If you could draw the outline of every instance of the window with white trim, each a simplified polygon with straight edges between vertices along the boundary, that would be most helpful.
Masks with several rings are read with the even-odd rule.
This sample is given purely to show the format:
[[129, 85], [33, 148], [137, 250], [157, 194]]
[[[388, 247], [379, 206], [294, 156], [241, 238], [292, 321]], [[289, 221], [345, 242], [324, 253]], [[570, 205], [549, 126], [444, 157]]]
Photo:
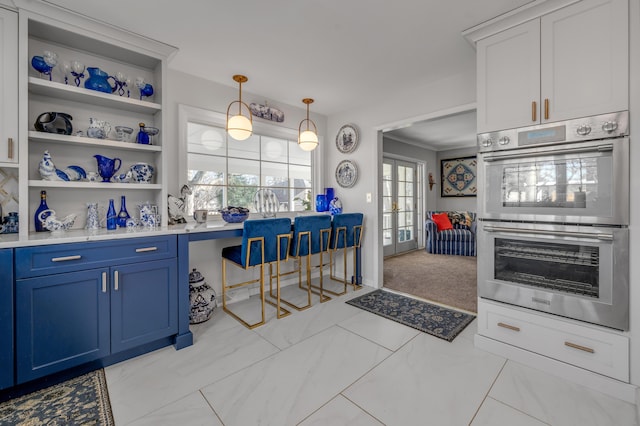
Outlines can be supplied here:
[[[186, 125], [187, 147], [187, 179], [193, 193], [185, 213], [190, 216], [195, 209], [207, 209], [216, 215], [218, 210], [227, 206], [246, 207], [255, 212], [253, 202], [256, 191], [263, 188], [272, 190], [278, 198], [281, 212], [310, 210], [313, 184], [312, 153], [300, 150], [294, 137], [298, 132], [283, 136], [281, 127], [273, 130], [273, 135], [269, 135], [268, 129], [254, 134], [247, 140], [239, 141], [226, 137], [224, 125], [217, 123], [207, 123], [187, 117]], [[270, 125], [260, 125], [261, 130]]]

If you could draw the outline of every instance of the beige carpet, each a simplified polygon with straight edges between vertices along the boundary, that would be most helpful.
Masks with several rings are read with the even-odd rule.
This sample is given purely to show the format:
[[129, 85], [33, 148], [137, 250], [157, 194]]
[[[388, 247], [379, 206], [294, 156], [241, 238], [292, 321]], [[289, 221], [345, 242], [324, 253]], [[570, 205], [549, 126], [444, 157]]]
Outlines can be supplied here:
[[476, 313], [477, 309], [477, 272], [476, 257], [430, 254], [423, 250], [418, 250], [409, 253], [384, 259], [384, 288], [394, 290], [453, 307]]

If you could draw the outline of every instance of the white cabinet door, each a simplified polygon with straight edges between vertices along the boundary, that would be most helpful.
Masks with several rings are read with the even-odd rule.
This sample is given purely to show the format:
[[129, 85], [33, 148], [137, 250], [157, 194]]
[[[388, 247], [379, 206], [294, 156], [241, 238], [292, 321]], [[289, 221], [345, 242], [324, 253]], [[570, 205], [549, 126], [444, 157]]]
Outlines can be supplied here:
[[531, 125], [539, 122], [540, 74], [540, 20], [536, 19], [479, 41], [477, 47], [477, 132], [481, 133]]
[[18, 85], [18, 20], [17, 13], [0, 8], [0, 133], [0, 163], [17, 163], [18, 159]]
[[543, 104], [548, 100], [548, 119], [545, 115], [543, 106], [543, 121], [556, 121], [624, 110], [628, 110], [628, 0], [584, 0], [541, 18], [541, 99]]

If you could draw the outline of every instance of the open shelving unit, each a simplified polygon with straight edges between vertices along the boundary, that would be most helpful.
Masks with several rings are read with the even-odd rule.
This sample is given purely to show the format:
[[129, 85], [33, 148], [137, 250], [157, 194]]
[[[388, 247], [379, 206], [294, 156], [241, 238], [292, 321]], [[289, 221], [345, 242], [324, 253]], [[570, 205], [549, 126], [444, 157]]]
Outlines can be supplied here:
[[[19, 169], [20, 191], [20, 238], [27, 238], [34, 230], [33, 215], [40, 202], [40, 191], [47, 190], [47, 204], [58, 216], [77, 214], [75, 229], [83, 229], [86, 219], [86, 204], [95, 202], [106, 209], [110, 199], [114, 199], [118, 210], [121, 196], [126, 198], [129, 215], [138, 217], [137, 205], [149, 203], [157, 205], [165, 227], [167, 206], [166, 159], [163, 152], [164, 132], [162, 113], [164, 109], [164, 77], [167, 59], [175, 52], [174, 48], [96, 21], [88, 21], [80, 16], [71, 16], [47, 5], [41, 5], [39, 13], [28, 11], [20, 12], [19, 21], [19, 161], [14, 167]], [[121, 159], [122, 165], [117, 174], [126, 173], [133, 164], [141, 162], [152, 164], [156, 174], [150, 183], [128, 183], [80, 181], [50, 181], [41, 179], [37, 167], [45, 151], [49, 151], [56, 167], [61, 170], [71, 165], [82, 167], [87, 172], [97, 171], [96, 154]], [[69, 74], [65, 80], [63, 62], [80, 61], [86, 68], [96, 67], [110, 75], [121, 71], [133, 81], [140, 78], [154, 86], [154, 96], [140, 99], [138, 88], [132, 83], [124, 94], [100, 92], [83, 87], [90, 74], [86, 71], [78, 86]], [[33, 124], [38, 116], [45, 112], [64, 112], [72, 116], [73, 131], [71, 135], [48, 133], [36, 131]], [[134, 132], [130, 137], [134, 142], [139, 123], [160, 129], [150, 145], [115, 140], [115, 126], [119, 125], [133, 128]], [[58, 54], [58, 63], [51, 72], [51, 82], [48, 76], [41, 76], [31, 65], [31, 58], [48, 50]], [[112, 132], [104, 139], [84, 137], [91, 118], [110, 122]]]

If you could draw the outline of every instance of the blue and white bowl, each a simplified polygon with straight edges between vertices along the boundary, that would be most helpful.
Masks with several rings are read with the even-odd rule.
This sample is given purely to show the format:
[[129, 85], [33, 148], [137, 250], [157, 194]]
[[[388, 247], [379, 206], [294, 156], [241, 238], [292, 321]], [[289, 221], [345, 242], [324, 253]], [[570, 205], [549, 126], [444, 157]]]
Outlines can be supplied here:
[[245, 208], [241, 207], [235, 207], [229, 206], [229, 207], [219, 210], [221, 214], [224, 221], [228, 223], [240, 223], [245, 221], [249, 216], [249, 210]]
[[151, 183], [155, 170], [153, 166], [147, 163], [140, 162], [131, 166], [130, 170], [131, 174], [131, 182], [138, 183]]

